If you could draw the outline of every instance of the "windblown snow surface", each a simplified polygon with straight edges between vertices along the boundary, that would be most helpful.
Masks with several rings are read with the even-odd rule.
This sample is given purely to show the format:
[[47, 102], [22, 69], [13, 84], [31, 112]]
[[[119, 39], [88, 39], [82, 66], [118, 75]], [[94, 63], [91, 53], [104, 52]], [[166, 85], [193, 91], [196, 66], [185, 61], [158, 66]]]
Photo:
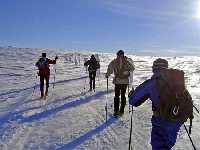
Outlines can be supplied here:
[[[0, 144], [0, 150], [63, 150], [72, 149], [103, 150], [112, 149], [123, 150], [128, 148], [130, 125], [130, 119], [131, 115], [129, 112], [128, 102], [126, 107], [124, 116], [118, 119], [113, 118], [111, 115], [113, 112], [113, 100], [114, 94], [113, 89], [112, 78], [109, 78], [109, 89], [107, 94], [106, 80], [104, 76], [108, 64], [115, 56], [115, 54], [107, 54], [99, 53], [101, 68], [96, 80], [96, 92], [88, 92], [89, 86], [88, 74], [83, 66], [84, 58], [89, 58], [92, 53], [81, 53], [59, 50], [48, 50], [21, 48], [0, 48]], [[132, 149], [137, 150], [147, 150], [151, 149], [150, 141], [151, 123], [150, 121], [152, 113], [151, 108], [151, 101], [147, 100], [142, 106], [134, 109], [133, 120]], [[170, 67], [181, 69], [185, 71], [185, 74], [187, 87], [192, 95], [196, 107], [200, 110], [200, 68], [200, 57], [192, 56], [187, 56], [183, 57], [164, 57], [169, 61]], [[57, 64], [51, 66], [51, 72], [49, 94], [46, 100], [40, 100], [39, 79], [35, 64], [42, 52], [47, 52], [47, 56], [53, 59], [57, 54], [59, 57]], [[133, 79], [133, 88], [152, 76], [151, 68], [152, 62], [158, 57], [127, 55], [134, 60], [135, 68]], [[173, 149], [176, 150], [191, 150], [193, 149], [184, 127], [182, 127], [178, 135], [177, 142]], [[200, 149], [200, 118], [194, 109], [195, 115], [193, 123], [192, 133], [191, 137], [197, 149]], [[107, 100], [108, 106], [108, 119], [105, 123], [105, 106]], [[187, 121], [186, 126], [190, 124]]]

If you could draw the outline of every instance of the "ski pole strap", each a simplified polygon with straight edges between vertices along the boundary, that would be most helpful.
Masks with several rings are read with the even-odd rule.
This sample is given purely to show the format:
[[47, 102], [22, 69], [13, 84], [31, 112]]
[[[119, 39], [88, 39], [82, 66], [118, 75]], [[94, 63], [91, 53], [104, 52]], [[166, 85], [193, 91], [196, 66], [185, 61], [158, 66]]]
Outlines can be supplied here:
[[131, 125], [130, 130], [129, 143], [129, 149], [127, 150], [131, 150], [131, 143], [132, 139], [131, 141], [132, 135], [132, 122], [133, 118], [132, 120], [133, 116], [133, 107], [132, 105], [132, 109], [131, 120]]
[[184, 123], [184, 127], [186, 131], [192, 145], [194, 150], [196, 150], [196, 148], [192, 140], [192, 138], [191, 138], [189, 133]]

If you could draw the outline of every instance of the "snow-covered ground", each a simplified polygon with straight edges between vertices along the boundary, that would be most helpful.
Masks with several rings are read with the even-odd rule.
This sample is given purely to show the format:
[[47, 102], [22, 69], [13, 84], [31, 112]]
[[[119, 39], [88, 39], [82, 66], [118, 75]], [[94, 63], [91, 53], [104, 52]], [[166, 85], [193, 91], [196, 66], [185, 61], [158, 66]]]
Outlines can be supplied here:
[[[113, 110], [113, 88], [112, 79], [109, 80], [109, 89], [107, 94], [106, 80], [104, 76], [108, 63], [115, 57], [115, 54], [107, 54], [99, 53], [101, 64], [101, 70], [96, 80], [96, 92], [88, 92], [89, 87], [88, 82], [88, 75], [83, 66], [84, 58], [89, 58], [92, 53], [78, 53], [59, 50], [46, 50], [48, 58], [54, 58], [56, 54], [60, 57], [56, 65], [51, 65], [51, 73], [49, 93], [47, 100], [40, 100], [39, 81], [37, 74], [37, 69], [34, 65], [37, 60], [43, 51], [39, 49], [0, 48], [0, 143], [0, 150], [55, 150], [78, 149], [97, 150], [114, 149], [123, 150], [128, 148], [130, 125], [130, 115], [127, 103], [124, 116], [118, 119], [111, 117]], [[138, 108], [134, 108], [133, 123], [132, 146], [134, 150], [146, 150], [151, 149], [150, 138], [151, 125], [150, 120], [152, 114], [151, 109], [151, 102], [148, 101]], [[187, 86], [193, 98], [196, 107], [200, 110], [200, 104], [199, 100], [200, 96], [200, 57], [184, 56], [186, 57], [166, 57], [171, 67], [182, 69], [185, 73]], [[151, 68], [152, 62], [158, 57], [127, 55], [133, 59], [136, 68], [133, 78], [133, 87], [137, 86], [152, 75]], [[173, 149], [176, 150], [191, 150], [193, 149], [185, 130], [182, 127], [179, 133], [176, 144]], [[195, 111], [195, 117], [193, 123], [192, 135], [191, 136], [197, 149], [200, 149], [200, 131], [200, 120], [199, 116]], [[108, 104], [108, 120], [106, 124], [105, 120], [105, 107], [106, 101]]]

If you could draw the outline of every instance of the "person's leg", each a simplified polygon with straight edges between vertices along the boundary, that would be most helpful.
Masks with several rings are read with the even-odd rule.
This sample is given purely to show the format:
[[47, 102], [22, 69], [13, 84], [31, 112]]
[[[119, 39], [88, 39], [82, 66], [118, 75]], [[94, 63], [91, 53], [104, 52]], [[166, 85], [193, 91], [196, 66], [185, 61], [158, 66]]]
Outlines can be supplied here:
[[47, 76], [46, 78], [45, 76], [46, 83], [46, 87], [45, 96], [49, 95], [48, 94], [49, 82], [49, 76]]
[[171, 148], [175, 145], [177, 137], [178, 131], [179, 131], [182, 124], [173, 122], [169, 122], [165, 124], [165, 131], [167, 136], [166, 137], [166, 145], [168, 149], [173, 149]]
[[120, 85], [115, 84], [115, 91], [114, 104], [114, 112], [115, 114], [119, 112], [119, 103], [120, 89]]
[[153, 116], [151, 122], [152, 120], [152, 125], [151, 138], [151, 142], [152, 150], [168, 150], [165, 144], [166, 138], [165, 140], [164, 130], [161, 125], [160, 119], [157, 118]]
[[126, 103], [126, 98], [125, 93], [126, 95], [127, 84], [122, 84], [120, 88], [121, 90], [120, 89], [121, 93], [121, 100], [120, 113], [122, 113], [123, 115], [125, 107]]
[[153, 116], [152, 119], [152, 125], [151, 140], [152, 150], [171, 150], [174, 145], [175, 145], [177, 137], [178, 132], [180, 129], [181, 125], [182, 124], [173, 122], [165, 121], [160, 121], [162, 120], [158, 118]]
[[92, 91], [92, 72], [89, 72], [89, 76], [90, 82], [89, 80], [90, 86], [90, 91]]
[[44, 95], [44, 76], [40, 76], [40, 85], [41, 97], [45, 96]]
[[95, 82], [96, 72], [93, 72], [93, 90], [95, 90]]

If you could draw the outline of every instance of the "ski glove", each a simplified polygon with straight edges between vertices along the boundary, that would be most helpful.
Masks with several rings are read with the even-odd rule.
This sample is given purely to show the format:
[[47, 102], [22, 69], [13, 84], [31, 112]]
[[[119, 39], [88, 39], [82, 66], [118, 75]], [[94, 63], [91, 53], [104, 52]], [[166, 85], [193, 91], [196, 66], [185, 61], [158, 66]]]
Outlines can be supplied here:
[[109, 76], [106, 72], [105, 77], [106, 78], [110, 77]]

